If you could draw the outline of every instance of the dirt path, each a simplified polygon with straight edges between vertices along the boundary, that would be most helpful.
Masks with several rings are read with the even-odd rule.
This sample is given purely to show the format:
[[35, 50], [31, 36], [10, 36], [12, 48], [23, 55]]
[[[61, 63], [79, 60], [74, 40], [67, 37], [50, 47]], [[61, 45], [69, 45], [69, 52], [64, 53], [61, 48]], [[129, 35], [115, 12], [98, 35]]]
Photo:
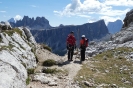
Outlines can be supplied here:
[[27, 87], [27, 88], [31, 88], [29, 87], [34, 88], [79, 88], [75, 86], [77, 85], [73, 83], [73, 79], [76, 75], [77, 73], [81, 68], [82, 64], [80, 64], [80, 60], [79, 59], [75, 59], [75, 55], [73, 58], [74, 58], [73, 61], [69, 62], [71, 61], [67, 61], [67, 56], [64, 56], [62, 59], [64, 60], [63, 65], [59, 66], [54, 66], [54, 68], [66, 70], [68, 71], [68, 75], [63, 77], [62, 79], [58, 79], [57, 82], [58, 85], [56, 86], [49, 86], [46, 84], [42, 84], [39, 82], [33, 82], [35, 81], [31, 82], [30, 83]]

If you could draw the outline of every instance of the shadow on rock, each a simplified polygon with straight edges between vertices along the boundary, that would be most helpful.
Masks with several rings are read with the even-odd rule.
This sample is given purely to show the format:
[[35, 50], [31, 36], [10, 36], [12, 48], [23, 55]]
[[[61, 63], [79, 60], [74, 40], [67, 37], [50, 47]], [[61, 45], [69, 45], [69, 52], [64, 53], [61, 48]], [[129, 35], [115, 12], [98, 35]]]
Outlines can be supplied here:
[[71, 61], [66, 61], [61, 64], [58, 64], [58, 66], [62, 66], [65, 65], [70, 64]]
[[83, 63], [80, 61], [74, 61], [74, 63], [81, 64]]

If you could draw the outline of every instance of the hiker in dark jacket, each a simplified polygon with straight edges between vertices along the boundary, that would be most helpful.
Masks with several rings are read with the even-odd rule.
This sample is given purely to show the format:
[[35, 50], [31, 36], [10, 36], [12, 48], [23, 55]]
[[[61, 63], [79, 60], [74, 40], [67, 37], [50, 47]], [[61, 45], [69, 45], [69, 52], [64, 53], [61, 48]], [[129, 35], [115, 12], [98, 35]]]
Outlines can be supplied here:
[[68, 57], [68, 61], [72, 61], [74, 50], [74, 49], [76, 46], [76, 40], [74, 34], [74, 33], [75, 32], [71, 31], [67, 38], [67, 43]]
[[80, 44], [81, 54], [81, 61], [84, 61], [85, 59], [85, 54], [86, 48], [88, 45], [88, 39], [84, 37], [86, 36], [84, 35], [83, 34], [81, 38], [83, 39], [80, 40]]

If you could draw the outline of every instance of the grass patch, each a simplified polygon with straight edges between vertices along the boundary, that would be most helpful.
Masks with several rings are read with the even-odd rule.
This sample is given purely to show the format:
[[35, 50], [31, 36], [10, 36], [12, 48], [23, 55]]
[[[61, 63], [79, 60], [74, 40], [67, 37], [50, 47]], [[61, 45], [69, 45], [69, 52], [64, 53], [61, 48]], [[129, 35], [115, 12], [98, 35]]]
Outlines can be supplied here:
[[49, 60], [45, 60], [43, 63], [43, 66], [52, 66], [56, 64], [56, 61], [51, 59], [47, 59]]
[[28, 77], [26, 80], [26, 85], [28, 85], [29, 84], [31, 80], [29, 76]]
[[54, 74], [59, 73], [64, 74], [68, 74], [68, 73], [65, 69], [64, 71], [56, 68], [46, 68], [42, 70], [43, 73], [50, 74]]
[[[133, 49], [129, 48], [119, 48], [117, 49], [109, 50], [105, 52], [104, 52], [101, 54], [96, 55], [91, 62], [88, 63], [83, 65], [81, 70], [80, 70], [75, 78], [75, 81], [79, 81], [79, 82], [81, 86], [81, 88], [86, 88], [88, 87], [84, 85], [83, 81], [87, 80], [88, 82], [92, 82], [89, 80], [93, 80], [94, 82], [94, 84], [98, 85], [103, 84], [107, 84], [108, 86], [102, 88], [108, 88], [108, 87], [110, 88], [112, 84], [116, 84], [119, 87], [131, 88], [133, 85], [133, 79], [131, 77], [133, 74], [130, 73], [133, 73], [133, 62], [129, 61], [126, 60], [122, 55], [122, 54], [126, 52], [127, 53], [133, 52]], [[105, 55], [107, 59], [106, 60], [104, 59]], [[117, 55], [117, 57], [114, 57], [114, 55]], [[130, 83], [125, 83], [125, 82], [129, 82]], [[97, 86], [93, 87], [93, 88], [97, 88], [95, 87]], [[79, 76], [84, 76], [82, 77]]]
[[52, 50], [50, 47], [44, 44], [41, 44], [42, 48], [47, 50], [51, 52]]
[[32, 69], [27, 69], [27, 71], [28, 75], [33, 74], [34, 74], [34, 71], [35, 69], [30, 68]]
[[0, 51], [9, 49], [10, 50], [15, 46], [11, 44], [7, 45], [9, 46], [2, 46], [0, 47]]
[[45, 70], [44, 68], [42, 72], [48, 74], [54, 74], [58, 72], [62, 72], [61, 71], [56, 69], [57, 68], [46, 68]]
[[17, 28], [14, 28], [10, 30], [5, 30], [1, 31], [4, 32], [10, 36], [13, 36], [11, 35], [15, 32], [19, 34], [21, 37], [22, 35], [22, 31], [21, 30]]

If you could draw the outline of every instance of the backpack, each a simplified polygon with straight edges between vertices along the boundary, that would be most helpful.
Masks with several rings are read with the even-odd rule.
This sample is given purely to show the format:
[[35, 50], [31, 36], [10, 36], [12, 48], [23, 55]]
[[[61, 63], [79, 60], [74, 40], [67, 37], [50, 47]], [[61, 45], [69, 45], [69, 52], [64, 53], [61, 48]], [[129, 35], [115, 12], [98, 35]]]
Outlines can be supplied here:
[[88, 39], [86, 38], [84, 42], [85, 43], [81, 45], [82, 50], [83, 49], [87, 49], [86, 48], [88, 45]]

